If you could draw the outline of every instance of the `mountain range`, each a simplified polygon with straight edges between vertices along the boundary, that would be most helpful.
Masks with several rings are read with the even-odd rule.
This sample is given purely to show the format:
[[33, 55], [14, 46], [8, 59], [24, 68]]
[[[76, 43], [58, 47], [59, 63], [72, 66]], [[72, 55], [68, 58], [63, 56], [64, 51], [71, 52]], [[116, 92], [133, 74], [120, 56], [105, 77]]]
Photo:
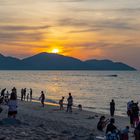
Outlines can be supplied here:
[[0, 55], [0, 70], [136, 70], [136, 69], [123, 63], [119, 62], [114, 62], [110, 60], [99, 60], [93, 59], [85, 61], [82, 61], [78, 59], [71, 57], [65, 56], [58, 54], [48, 53], [44, 52], [24, 59], [20, 59], [12, 57], [7, 57], [1, 54]]

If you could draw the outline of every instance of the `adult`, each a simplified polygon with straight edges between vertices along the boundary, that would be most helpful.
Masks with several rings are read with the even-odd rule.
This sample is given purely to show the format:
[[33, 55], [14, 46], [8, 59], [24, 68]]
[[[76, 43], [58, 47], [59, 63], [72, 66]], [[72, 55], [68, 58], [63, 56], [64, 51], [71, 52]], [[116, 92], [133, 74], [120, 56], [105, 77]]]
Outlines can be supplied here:
[[4, 88], [3, 90], [2, 88], [1, 95], [3, 98], [5, 95], [6, 88]]
[[24, 102], [26, 98], [26, 88], [24, 88], [23, 96], [24, 98]]
[[117, 130], [117, 127], [113, 124], [115, 124], [115, 120], [116, 119], [112, 118], [111, 117], [110, 122], [107, 126], [106, 133], [107, 134], [108, 132], [115, 133], [113, 132]]
[[67, 100], [68, 104], [67, 102], [67, 112], [72, 112], [73, 99], [72, 95], [71, 94], [70, 92], [69, 95], [69, 96]]
[[134, 101], [132, 100], [131, 102], [127, 104], [127, 113], [130, 119], [130, 124], [133, 129], [134, 126], [134, 120], [133, 122], [134, 115], [132, 110], [133, 104], [134, 106]]
[[138, 125], [139, 121], [139, 110], [138, 103], [134, 103], [132, 106], [132, 115], [133, 123], [134, 127]]
[[17, 112], [17, 97], [16, 88], [13, 88], [12, 91], [9, 102], [8, 103], [9, 108], [8, 111], [8, 117], [16, 118]]
[[3, 103], [4, 101], [5, 94], [6, 88], [2, 89], [1, 92], [0, 103]]
[[31, 88], [30, 89], [30, 101], [32, 101], [32, 94], [33, 92]]
[[23, 101], [24, 93], [24, 89], [22, 87], [21, 92], [21, 101]]
[[115, 102], [112, 98], [112, 101], [110, 103], [110, 116], [113, 117], [114, 117], [115, 107]]
[[99, 121], [97, 125], [97, 129], [100, 131], [104, 131], [103, 130], [109, 122], [108, 118], [106, 121], [105, 118], [106, 120], [105, 116], [101, 116]]
[[41, 100], [42, 107], [44, 107], [45, 95], [43, 91], [41, 91], [41, 95], [39, 99]]

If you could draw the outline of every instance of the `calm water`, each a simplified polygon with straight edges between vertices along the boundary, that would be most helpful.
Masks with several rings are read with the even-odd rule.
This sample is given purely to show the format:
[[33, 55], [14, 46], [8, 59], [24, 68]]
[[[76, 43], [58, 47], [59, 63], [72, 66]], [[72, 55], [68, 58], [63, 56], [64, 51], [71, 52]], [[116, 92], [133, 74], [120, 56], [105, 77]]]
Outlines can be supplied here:
[[[130, 100], [132, 99], [136, 101], [140, 101], [140, 72], [128, 72], [108, 71], [0, 71], [0, 88], [5, 88], [6, 86], [9, 91], [13, 86], [17, 87], [19, 96], [20, 96], [20, 90], [22, 87], [26, 87], [27, 89], [32, 88], [33, 88], [33, 95], [37, 100], [40, 95], [40, 91], [43, 90], [46, 92], [47, 99], [58, 102], [61, 97], [62, 96], [68, 97], [67, 96], [69, 91], [70, 92], [71, 92], [74, 98], [74, 104], [81, 104], [83, 105], [85, 109], [92, 111], [103, 113], [109, 113], [109, 103], [112, 98], [115, 99], [117, 111], [116, 113], [119, 115], [125, 115], [126, 109], [126, 103]], [[117, 77], [111, 77], [112, 74], [116, 74], [119, 76]]]

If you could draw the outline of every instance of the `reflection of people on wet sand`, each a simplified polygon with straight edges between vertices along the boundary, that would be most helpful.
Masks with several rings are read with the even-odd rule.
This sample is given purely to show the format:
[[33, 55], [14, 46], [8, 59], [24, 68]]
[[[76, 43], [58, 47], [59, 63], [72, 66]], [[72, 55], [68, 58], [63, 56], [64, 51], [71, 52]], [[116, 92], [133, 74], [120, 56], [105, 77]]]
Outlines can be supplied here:
[[63, 104], [64, 100], [64, 97], [61, 97], [63, 98], [59, 101], [60, 109], [60, 110], [64, 110]]
[[67, 112], [72, 112], [73, 99], [72, 95], [71, 94], [70, 92], [69, 95], [69, 96], [67, 100], [68, 104], [67, 105]]
[[44, 107], [45, 95], [43, 91], [41, 91], [41, 95], [39, 99], [41, 100], [42, 107]]

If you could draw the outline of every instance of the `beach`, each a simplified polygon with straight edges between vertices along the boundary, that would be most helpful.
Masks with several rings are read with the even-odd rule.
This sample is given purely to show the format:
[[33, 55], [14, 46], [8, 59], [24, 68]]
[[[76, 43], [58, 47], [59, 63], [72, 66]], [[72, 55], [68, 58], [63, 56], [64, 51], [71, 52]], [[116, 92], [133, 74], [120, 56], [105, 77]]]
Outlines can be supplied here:
[[[5, 140], [14, 140], [18, 139], [27, 140], [93, 140], [98, 136], [104, 136], [106, 132], [101, 132], [97, 130], [97, 124], [99, 119], [102, 114], [86, 111], [79, 111], [78, 109], [74, 108], [73, 113], [68, 113], [64, 111], [60, 111], [58, 106], [54, 105], [46, 104], [44, 108], [43, 107], [42, 108], [40, 103], [36, 102], [24, 102], [18, 101], [18, 112], [17, 119], [21, 122], [15, 125], [1, 124], [0, 125], [0, 139]], [[126, 125], [129, 125], [129, 118], [125, 117], [123, 117], [115, 116], [116, 123], [115, 124], [120, 130], [124, 129]], [[0, 115], [0, 120], [2, 120], [7, 117], [8, 107], [6, 106], [2, 106], [3, 110], [3, 111]], [[130, 134], [130, 140], [134, 140], [133, 134]], [[107, 117], [105, 118], [110, 118], [109, 115], [104, 115]]]

